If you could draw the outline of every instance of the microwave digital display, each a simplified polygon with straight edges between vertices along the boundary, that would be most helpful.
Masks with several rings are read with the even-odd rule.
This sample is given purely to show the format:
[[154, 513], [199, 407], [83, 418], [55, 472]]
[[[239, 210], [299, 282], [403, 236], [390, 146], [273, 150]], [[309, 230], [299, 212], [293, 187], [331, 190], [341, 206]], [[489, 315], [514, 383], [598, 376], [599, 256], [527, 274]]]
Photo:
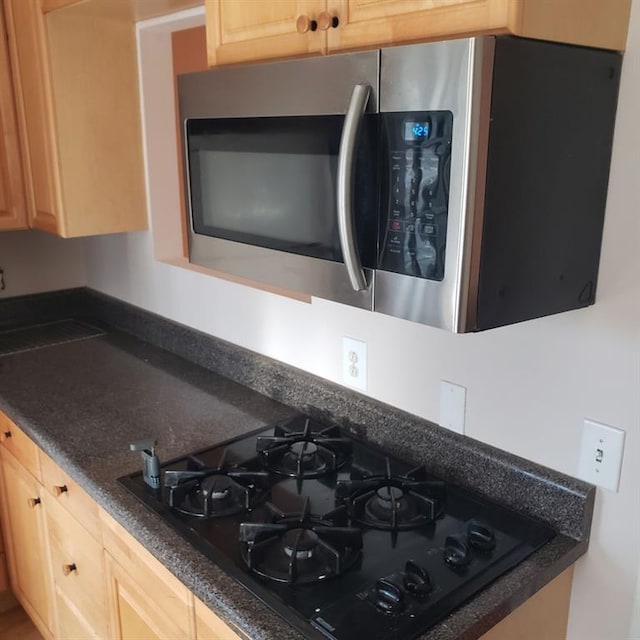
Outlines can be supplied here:
[[404, 126], [404, 140], [408, 142], [418, 140], [424, 140], [429, 138], [431, 126], [430, 122], [428, 121], [423, 122], [407, 121]]

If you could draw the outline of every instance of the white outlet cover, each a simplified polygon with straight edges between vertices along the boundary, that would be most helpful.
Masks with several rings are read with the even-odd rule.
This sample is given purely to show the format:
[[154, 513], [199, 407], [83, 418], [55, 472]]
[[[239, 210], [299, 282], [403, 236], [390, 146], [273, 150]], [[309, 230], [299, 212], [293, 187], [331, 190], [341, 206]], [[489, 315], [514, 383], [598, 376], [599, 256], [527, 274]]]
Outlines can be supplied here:
[[363, 391], [367, 391], [367, 346], [365, 342], [347, 337], [343, 337], [342, 364], [342, 378], [344, 383], [353, 388]]
[[466, 388], [461, 386], [441, 379], [440, 388], [440, 416], [439, 425], [464, 435], [466, 404]]
[[583, 480], [610, 490], [616, 492], [618, 491], [623, 455], [625, 434], [623, 430], [590, 420], [585, 418], [583, 429], [578, 474]]

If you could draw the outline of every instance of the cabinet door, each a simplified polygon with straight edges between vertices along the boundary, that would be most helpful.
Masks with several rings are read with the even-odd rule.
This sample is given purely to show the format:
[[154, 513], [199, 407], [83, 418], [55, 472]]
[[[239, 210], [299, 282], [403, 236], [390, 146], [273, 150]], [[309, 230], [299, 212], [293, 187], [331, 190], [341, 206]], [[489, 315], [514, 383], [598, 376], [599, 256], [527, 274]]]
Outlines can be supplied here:
[[102, 547], [76, 519], [61, 505], [53, 495], [45, 491], [43, 497], [52, 573], [56, 600], [56, 637], [61, 639], [86, 638], [109, 638], [108, 623], [108, 612]]
[[180, 582], [114, 520], [104, 512], [100, 511], [105, 559], [112, 636], [113, 640], [173, 640], [177, 638], [187, 640], [195, 636], [193, 608], [193, 597], [190, 591]]
[[448, 37], [500, 31], [507, 27], [511, 18], [510, 11], [515, 11], [515, 4], [510, 0], [401, 0], [328, 0], [328, 11], [339, 18], [339, 26], [328, 29], [328, 50], [333, 51], [441, 39]]
[[214, 65], [299, 56], [316, 53], [323, 53], [326, 49], [326, 34], [311, 23], [325, 8], [327, 0], [271, 0], [267, 2], [241, 2], [237, 0], [206, 0], [206, 20], [208, 59], [210, 65]]
[[202, 602], [195, 597], [195, 606], [196, 634], [197, 640], [240, 640], [244, 637], [235, 632], [216, 615]]
[[53, 603], [51, 595], [51, 584], [47, 553], [42, 497], [42, 488], [38, 482], [5, 448], [1, 447], [3, 485], [2, 516], [9, 566], [11, 585], [15, 594], [40, 631], [45, 637], [50, 637]]
[[27, 191], [31, 218], [29, 223], [32, 227], [55, 233], [65, 231], [59, 228], [58, 221], [61, 208], [60, 199], [59, 177], [56, 167], [57, 150], [54, 135], [53, 111], [43, 18], [39, 2], [20, 0], [4, 0], [5, 14], [16, 87], [16, 101], [22, 139], [25, 145], [23, 150], [26, 161], [24, 165], [27, 182], [30, 187]]
[[147, 229], [145, 188], [134, 16], [134, 3], [109, 0], [90, 0], [83, 2], [52, 0], [43, 5], [41, 0], [3, 0], [17, 95], [17, 112], [24, 149], [31, 226], [66, 237], [73, 237]]
[[0, 5], [0, 185], [0, 230], [27, 228], [27, 214], [20, 148], [19, 144], [14, 94], [6, 36], [6, 30], [2, 8]]
[[[122, 567], [109, 553], [105, 553], [105, 560], [111, 618], [112, 636], [113, 640], [174, 640], [178, 638], [188, 639], [193, 635], [189, 626], [186, 630], [180, 619], [173, 619], [156, 599], [158, 581], [140, 581], [137, 573]], [[184, 620], [189, 618], [185, 608], [185, 616], [181, 616]]]

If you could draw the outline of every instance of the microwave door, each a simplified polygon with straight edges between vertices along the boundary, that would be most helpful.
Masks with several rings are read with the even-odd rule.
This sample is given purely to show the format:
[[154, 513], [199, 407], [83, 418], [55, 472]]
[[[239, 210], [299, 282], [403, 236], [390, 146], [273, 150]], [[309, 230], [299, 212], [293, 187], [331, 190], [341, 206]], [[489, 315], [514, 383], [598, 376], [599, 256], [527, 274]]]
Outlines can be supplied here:
[[[233, 71], [225, 70], [199, 73], [197, 87], [188, 81], [189, 75], [180, 79], [182, 116], [186, 116], [185, 131], [190, 212], [189, 242], [190, 262], [280, 288], [372, 309], [371, 268], [374, 264], [377, 221], [376, 190], [376, 124], [371, 112], [377, 111], [378, 51], [321, 59], [251, 66]], [[341, 139], [354, 85], [368, 84], [372, 95], [363, 105], [367, 112], [352, 150], [351, 195], [354, 203], [351, 247], [346, 245], [351, 260], [357, 247], [356, 261], [364, 266], [365, 288], [354, 290], [345, 267], [337, 209], [337, 189]], [[202, 105], [182, 91], [199, 90], [216, 116], [204, 117]], [[311, 93], [315, 96], [313, 111], [306, 101]], [[302, 101], [291, 116], [291, 101]], [[218, 94], [219, 102], [209, 100]]]

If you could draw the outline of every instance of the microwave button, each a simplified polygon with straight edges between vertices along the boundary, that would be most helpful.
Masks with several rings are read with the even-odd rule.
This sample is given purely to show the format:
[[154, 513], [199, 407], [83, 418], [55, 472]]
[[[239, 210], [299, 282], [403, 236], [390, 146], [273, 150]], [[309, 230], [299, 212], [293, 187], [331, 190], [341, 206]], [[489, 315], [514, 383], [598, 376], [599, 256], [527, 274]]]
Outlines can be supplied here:
[[393, 232], [402, 232], [403, 230], [403, 222], [399, 220], [391, 220], [389, 224], [389, 230]]
[[425, 235], [433, 236], [437, 235], [437, 226], [432, 224], [422, 224], [421, 227], [421, 233]]
[[403, 244], [403, 233], [399, 233], [395, 232], [394, 233], [390, 233], [388, 237], [388, 242], [389, 244], [399, 246]]
[[413, 223], [407, 223], [406, 228], [406, 232], [411, 234], [415, 232], [415, 224]]

